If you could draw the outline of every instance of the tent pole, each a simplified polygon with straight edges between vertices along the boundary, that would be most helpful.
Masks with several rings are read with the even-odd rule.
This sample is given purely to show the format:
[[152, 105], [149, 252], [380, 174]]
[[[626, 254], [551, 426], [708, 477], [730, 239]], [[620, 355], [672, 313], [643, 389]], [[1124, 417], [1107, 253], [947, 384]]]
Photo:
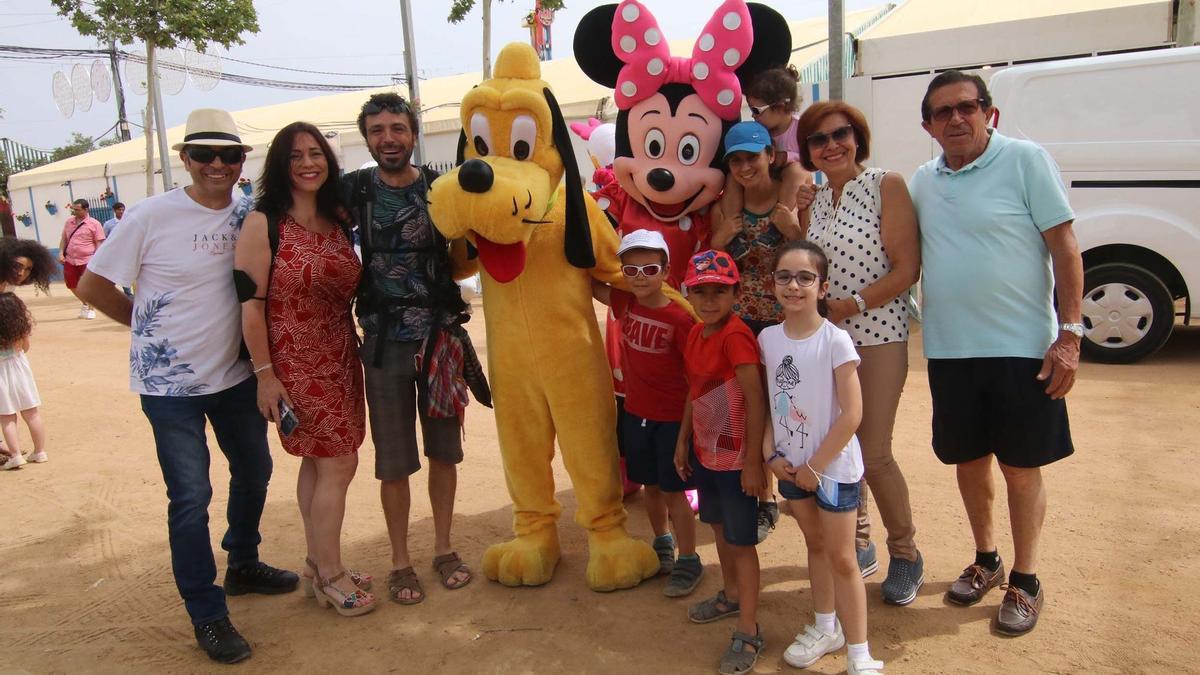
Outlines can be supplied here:
[[841, 100], [845, 97], [843, 93], [844, 85], [844, 10], [842, 0], [828, 0], [828, 46], [829, 100]]

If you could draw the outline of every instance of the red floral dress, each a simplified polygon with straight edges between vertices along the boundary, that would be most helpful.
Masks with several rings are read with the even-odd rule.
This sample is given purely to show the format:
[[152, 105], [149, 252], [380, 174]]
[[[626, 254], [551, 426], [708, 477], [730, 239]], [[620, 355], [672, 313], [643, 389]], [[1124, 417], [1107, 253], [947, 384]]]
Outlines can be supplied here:
[[365, 408], [363, 374], [358, 352], [358, 341], [350, 310], [361, 273], [361, 263], [340, 227], [328, 233], [309, 232], [288, 215], [280, 219], [280, 240], [271, 277], [268, 298], [269, 339], [273, 368], [290, 397], [300, 426], [288, 437], [280, 436], [286, 453], [304, 457], [330, 457], [356, 453], [365, 436]]

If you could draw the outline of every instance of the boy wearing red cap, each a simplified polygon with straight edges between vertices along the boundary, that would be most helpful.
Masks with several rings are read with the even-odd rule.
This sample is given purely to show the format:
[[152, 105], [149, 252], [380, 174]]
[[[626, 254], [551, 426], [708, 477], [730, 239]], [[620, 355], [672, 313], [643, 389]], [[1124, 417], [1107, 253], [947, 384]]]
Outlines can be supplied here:
[[700, 494], [700, 520], [712, 526], [725, 587], [714, 596], [691, 607], [688, 618], [699, 624], [738, 614], [731, 645], [721, 660], [721, 672], [745, 672], [751, 669], [764, 645], [756, 620], [760, 580], [759, 563], [756, 551], [758, 496], [764, 485], [761, 451], [766, 413], [757, 342], [750, 328], [731, 311], [738, 295], [740, 278], [736, 265], [726, 252], [707, 250], [692, 256], [683, 284], [690, 302], [703, 323], [695, 326], [689, 334], [684, 354], [689, 391], [675, 453], [676, 468], [682, 478], [691, 477]]

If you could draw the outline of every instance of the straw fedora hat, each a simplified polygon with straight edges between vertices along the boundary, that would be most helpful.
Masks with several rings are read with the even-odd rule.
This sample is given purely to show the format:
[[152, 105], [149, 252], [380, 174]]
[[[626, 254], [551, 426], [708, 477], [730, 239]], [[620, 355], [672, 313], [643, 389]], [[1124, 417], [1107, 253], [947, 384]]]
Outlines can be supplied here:
[[189, 114], [186, 125], [185, 136], [182, 142], [171, 146], [174, 151], [182, 150], [186, 145], [229, 146], [240, 145], [248, 152], [252, 150], [251, 146], [242, 143], [235, 123], [231, 115], [226, 111], [218, 109], [196, 109]]

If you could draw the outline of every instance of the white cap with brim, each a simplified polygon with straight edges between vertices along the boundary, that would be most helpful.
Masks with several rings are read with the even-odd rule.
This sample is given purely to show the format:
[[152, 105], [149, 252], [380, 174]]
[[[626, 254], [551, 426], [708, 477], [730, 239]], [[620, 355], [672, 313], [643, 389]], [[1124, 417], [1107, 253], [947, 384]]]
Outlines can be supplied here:
[[665, 254], [667, 262], [669, 262], [670, 252], [664, 237], [660, 232], [654, 230], [643, 229], [634, 231], [622, 237], [617, 253], [618, 257], [630, 250], [641, 249], [661, 251]]
[[254, 148], [243, 143], [238, 134], [237, 126], [232, 117], [227, 111], [216, 109], [196, 109], [190, 113], [187, 120], [183, 142], [173, 145], [172, 150], [179, 151], [188, 145], [209, 146], [241, 146], [248, 152]]

